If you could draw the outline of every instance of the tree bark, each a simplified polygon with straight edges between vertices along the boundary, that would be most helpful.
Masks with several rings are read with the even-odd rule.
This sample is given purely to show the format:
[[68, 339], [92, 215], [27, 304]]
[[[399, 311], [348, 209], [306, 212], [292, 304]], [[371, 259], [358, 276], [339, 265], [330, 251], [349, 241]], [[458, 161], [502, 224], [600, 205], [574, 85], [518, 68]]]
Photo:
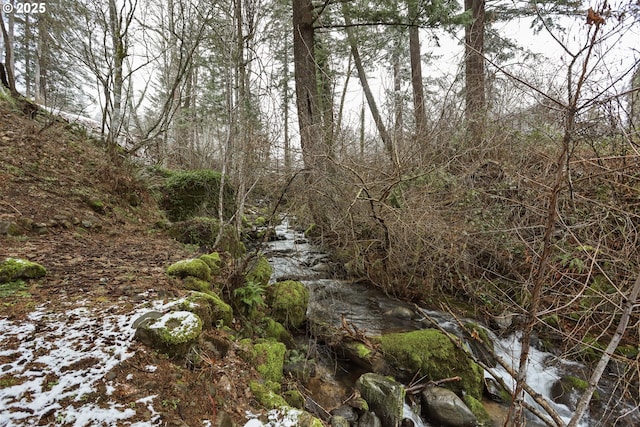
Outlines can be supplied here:
[[49, 37], [47, 24], [44, 17], [39, 17], [37, 22], [38, 32], [36, 58], [36, 62], [35, 85], [34, 89], [36, 102], [42, 104], [46, 105], [47, 101], [47, 75], [49, 51], [49, 45], [48, 41]]
[[393, 145], [393, 141], [385, 126], [376, 104], [375, 99], [369, 85], [359, 52], [355, 35], [351, 26], [352, 25], [347, 4], [343, 2], [342, 10], [346, 27], [347, 37], [362, 88], [366, 98], [368, 106], [374, 120], [374, 122], [382, 140], [385, 148], [393, 164], [396, 165], [395, 151]]
[[465, 95], [467, 131], [468, 138], [471, 144], [476, 147], [480, 146], [484, 140], [485, 136], [486, 110], [484, 55], [485, 0], [465, 0], [465, 10], [471, 10], [473, 22], [465, 27], [465, 79], [466, 91]]
[[416, 136], [421, 140], [425, 135], [427, 128], [427, 123], [422, 72], [421, 49], [420, 44], [418, 20], [418, 2], [415, 0], [408, 0], [408, 10], [409, 16], [413, 23], [409, 29], [409, 47], [411, 71], [411, 79], [412, 85]]
[[319, 167], [321, 163], [321, 152], [319, 144], [322, 139], [321, 126], [318, 102], [317, 82], [316, 77], [315, 46], [313, 22], [313, 5], [311, 0], [293, 0], [293, 35], [294, 73], [296, 88], [296, 98], [302, 153], [305, 166], [312, 171]]
[[1, 9], [0, 12], [0, 30], [2, 31], [3, 41], [4, 39], [5, 57], [4, 67], [5, 69], [6, 79], [7, 86], [11, 92], [15, 94], [16, 92], [14, 71], [12, 67], [13, 61], [13, 44], [6, 27], [4, 23], [4, 19]]

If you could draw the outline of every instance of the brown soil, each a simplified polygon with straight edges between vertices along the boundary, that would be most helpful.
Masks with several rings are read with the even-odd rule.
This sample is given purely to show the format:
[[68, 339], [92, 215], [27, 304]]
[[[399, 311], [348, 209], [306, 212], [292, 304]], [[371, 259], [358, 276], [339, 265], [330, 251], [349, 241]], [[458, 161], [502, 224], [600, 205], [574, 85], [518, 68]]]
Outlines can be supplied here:
[[[34, 120], [0, 100], [0, 222], [10, 222], [19, 226], [18, 236], [0, 235], [0, 258], [17, 257], [41, 263], [47, 270], [46, 278], [29, 284], [29, 295], [8, 296], [0, 300], [0, 317], [18, 322], [36, 307], [45, 306], [47, 310], [65, 312], [73, 301], [100, 310], [126, 314], [146, 299], [169, 299], [183, 294], [175, 282], [165, 274], [166, 267], [173, 262], [192, 256], [192, 251], [166, 236], [162, 228], [156, 226], [162, 219], [153, 197], [135, 177], [132, 168], [115, 167], [100, 144], [75, 127], [40, 112]], [[136, 406], [135, 400], [155, 395], [153, 407], [160, 414], [161, 425], [200, 426], [206, 418], [215, 425], [230, 417], [236, 425], [243, 425], [246, 411], [261, 412], [249, 390], [248, 382], [257, 376], [255, 370], [235, 355], [233, 345], [224, 359], [204, 354], [205, 362], [195, 369], [187, 367], [184, 362], [174, 362], [135, 341], [132, 345], [135, 355], [123, 361], [109, 373], [98, 390], [86, 398], [95, 403], [113, 401], [136, 408], [137, 414], [126, 422], [150, 420], [151, 415], [147, 408]], [[117, 388], [111, 395], [107, 395], [106, 382]], [[158, 367], [154, 372], [147, 372], [144, 367], [151, 365]], [[39, 423], [50, 424], [55, 419], [41, 419]]]

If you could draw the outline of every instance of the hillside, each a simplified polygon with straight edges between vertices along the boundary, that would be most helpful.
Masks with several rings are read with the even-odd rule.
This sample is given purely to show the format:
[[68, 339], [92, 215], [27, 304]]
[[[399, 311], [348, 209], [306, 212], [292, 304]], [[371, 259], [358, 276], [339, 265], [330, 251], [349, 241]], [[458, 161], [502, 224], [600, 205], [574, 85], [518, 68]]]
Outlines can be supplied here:
[[32, 119], [15, 107], [3, 102], [0, 106], [0, 261], [11, 256], [41, 263], [47, 270], [47, 276], [21, 288], [2, 287], [0, 298], [0, 366], [0, 408], [0, 425], [85, 425], [82, 420], [98, 425], [183, 425], [229, 425], [242, 422], [246, 417], [245, 411], [260, 412], [248, 391], [248, 382], [256, 372], [233, 354], [233, 347], [223, 361], [209, 356], [205, 367], [194, 370], [177, 365], [133, 340], [131, 323], [144, 307], [161, 304], [182, 292], [165, 272], [167, 265], [191, 255], [185, 246], [171, 239], [154, 226], [162, 217], [153, 198], [134, 176], [134, 168], [114, 168], [98, 143], [83, 132], [61, 120], [39, 113]]

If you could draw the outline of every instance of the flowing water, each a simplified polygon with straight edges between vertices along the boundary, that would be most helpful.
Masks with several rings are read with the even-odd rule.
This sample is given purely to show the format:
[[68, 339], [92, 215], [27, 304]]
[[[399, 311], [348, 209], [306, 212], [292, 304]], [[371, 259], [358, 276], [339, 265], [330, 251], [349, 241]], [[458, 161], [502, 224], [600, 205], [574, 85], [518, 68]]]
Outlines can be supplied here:
[[[350, 324], [369, 335], [416, 330], [428, 327], [425, 319], [415, 313], [414, 307], [401, 301], [390, 298], [378, 290], [365, 285], [332, 278], [327, 255], [307, 242], [303, 234], [290, 228], [286, 218], [276, 229], [277, 240], [268, 243], [265, 252], [273, 268], [272, 282], [288, 279], [299, 280], [308, 287], [310, 294], [308, 317], [322, 320], [339, 327], [343, 317]], [[586, 375], [584, 367], [532, 348], [527, 373], [528, 383], [537, 392], [545, 396], [564, 421], [568, 422], [573, 413], [566, 406], [553, 403], [549, 397], [552, 384], [562, 376], [582, 371], [582, 376]], [[347, 392], [357, 377], [340, 371], [328, 359], [328, 366], [319, 367], [320, 379], [310, 381], [308, 387], [318, 402], [330, 408], [337, 403], [337, 389]], [[517, 333], [503, 339], [491, 334], [494, 341], [496, 354], [513, 366], [517, 366], [520, 353], [520, 343]], [[446, 330], [460, 335], [457, 324], [447, 313], [425, 310], [429, 317]], [[487, 401], [485, 406], [497, 422], [504, 418], [506, 410], [504, 406]], [[599, 422], [588, 416], [581, 421], [580, 427], [593, 427], [615, 424], [606, 422]], [[496, 368], [493, 373], [503, 378], [508, 387], [513, 387], [513, 379], [503, 368]], [[405, 415], [413, 420], [416, 426], [430, 426], [412, 412], [406, 404]], [[637, 408], [619, 401], [620, 412], [631, 411], [639, 412]], [[640, 425], [640, 415], [629, 423], [619, 424], [627, 426]], [[608, 389], [600, 389], [601, 394], [610, 395]], [[533, 420], [527, 424], [533, 426], [538, 425]], [[412, 312], [413, 316], [405, 315]], [[486, 377], [492, 376], [487, 372]]]

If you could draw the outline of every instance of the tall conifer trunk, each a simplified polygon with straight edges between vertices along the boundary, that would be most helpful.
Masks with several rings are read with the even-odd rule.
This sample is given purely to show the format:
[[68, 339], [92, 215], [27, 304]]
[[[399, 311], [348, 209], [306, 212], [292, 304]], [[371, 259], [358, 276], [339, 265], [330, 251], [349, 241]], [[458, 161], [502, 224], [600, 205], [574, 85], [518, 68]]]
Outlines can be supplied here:
[[476, 147], [480, 146], [485, 139], [486, 111], [485, 79], [484, 60], [484, 36], [485, 14], [485, 0], [465, 0], [465, 10], [471, 10], [473, 22], [465, 27], [465, 77], [466, 91], [465, 95], [466, 107], [466, 122], [468, 139], [471, 144]]

